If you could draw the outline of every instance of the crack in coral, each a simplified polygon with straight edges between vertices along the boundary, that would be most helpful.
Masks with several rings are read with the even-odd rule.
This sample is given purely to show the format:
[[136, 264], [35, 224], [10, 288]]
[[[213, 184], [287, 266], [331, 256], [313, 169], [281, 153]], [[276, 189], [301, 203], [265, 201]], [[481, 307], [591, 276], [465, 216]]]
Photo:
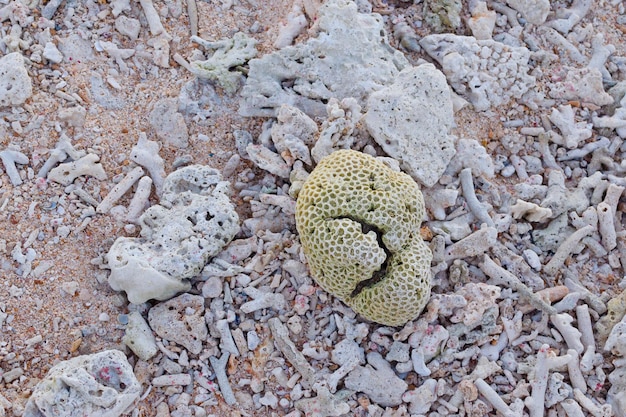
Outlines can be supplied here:
[[383, 242], [383, 238], [384, 232], [376, 226], [354, 217], [350, 216], [342, 216], [340, 217], [336, 217], [337, 220], [344, 219], [348, 219], [360, 224], [362, 232], [365, 235], [372, 231], [376, 233], [378, 245], [385, 253], [386, 257], [380, 268], [374, 272], [371, 278], [358, 282], [354, 290], [351, 292], [350, 297], [356, 297], [366, 288], [372, 287], [383, 279], [387, 273], [387, 267], [392, 254]]

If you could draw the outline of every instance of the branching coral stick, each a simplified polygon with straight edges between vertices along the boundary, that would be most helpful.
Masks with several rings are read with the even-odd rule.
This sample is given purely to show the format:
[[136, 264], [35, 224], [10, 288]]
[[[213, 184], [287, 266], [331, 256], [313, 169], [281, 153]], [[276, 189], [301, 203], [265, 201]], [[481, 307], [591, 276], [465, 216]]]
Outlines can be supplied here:
[[530, 304], [548, 314], [555, 314], [556, 310], [549, 304], [534, 293], [514, 275], [495, 263], [488, 255], [484, 255], [483, 261], [480, 265], [481, 270], [488, 276], [498, 284], [502, 284], [518, 292], [531, 303]]
[[158, 13], [155, 8], [152, 0], [139, 0], [149, 25], [151, 34], [155, 36], [162, 34], [162, 33], [169, 37], [163, 26]]
[[573, 359], [568, 363], [568, 371], [571, 383], [573, 387], [580, 390], [585, 393], [587, 389], [587, 385], [584, 377], [580, 368], [579, 357], [579, 353], [573, 349], [569, 349], [567, 353], [572, 356]]
[[610, 251], [617, 246], [616, 233], [614, 221], [614, 213], [610, 205], [604, 202], [598, 204], [597, 208], [598, 222], [598, 226], [601, 238], [602, 238], [602, 244], [607, 251]]
[[568, 354], [561, 356], [553, 356], [554, 354], [550, 349], [549, 345], [545, 344], [538, 350], [536, 364], [534, 368], [534, 376], [531, 382], [532, 388], [532, 392], [531, 396], [526, 398], [525, 403], [529, 411], [530, 417], [543, 417], [545, 410], [545, 397], [548, 381], [548, 374], [551, 369], [565, 365], [572, 360], [572, 356]]
[[589, 309], [588, 305], [584, 304], [576, 307], [576, 316], [579, 329], [581, 333], [581, 341], [586, 349], [590, 346], [595, 346], [595, 341]]
[[504, 402], [498, 393], [488, 384], [482, 379], [478, 377], [474, 382], [476, 386], [480, 392], [500, 413], [506, 417], [511, 417], [515, 415], [508, 405]]
[[187, 0], [187, 9], [190, 25], [190, 32], [192, 36], [198, 36], [198, 16], [196, 0]]
[[571, 254], [580, 240], [594, 232], [596, 228], [590, 225], [588, 225], [578, 230], [571, 235], [561, 244], [552, 258], [544, 267], [544, 272], [550, 275], [555, 275], [560, 269], [569, 255]]
[[494, 223], [484, 206], [479, 202], [476, 196], [472, 177], [471, 168], [466, 168], [460, 171], [460, 179], [464, 197], [470, 210], [482, 223], [486, 223], [489, 227], [494, 227]]
[[584, 350], [584, 347], [581, 341], [581, 332], [572, 325], [573, 317], [566, 313], [552, 315], [550, 319], [552, 323], [558, 330], [566, 341], [568, 348], [573, 349], [580, 355]]
[[110, 210], [114, 203], [120, 199], [145, 173], [142, 167], [136, 167], [127, 174], [118, 184], [113, 187], [109, 193], [96, 208], [96, 213], [106, 213]]
[[316, 380], [315, 371], [304, 356], [296, 347], [290, 339], [288, 335], [288, 330], [285, 325], [281, 323], [280, 319], [276, 318], [272, 318], [268, 322], [269, 327], [276, 345], [286, 358], [296, 369], [302, 376], [303, 380], [303, 386], [306, 388], [312, 387]]
[[229, 383], [228, 378], [226, 372], [226, 368], [230, 354], [225, 351], [219, 359], [213, 355], [209, 359], [215, 373], [219, 387], [225, 402], [229, 405], [232, 405], [236, 403], [236, 398]]

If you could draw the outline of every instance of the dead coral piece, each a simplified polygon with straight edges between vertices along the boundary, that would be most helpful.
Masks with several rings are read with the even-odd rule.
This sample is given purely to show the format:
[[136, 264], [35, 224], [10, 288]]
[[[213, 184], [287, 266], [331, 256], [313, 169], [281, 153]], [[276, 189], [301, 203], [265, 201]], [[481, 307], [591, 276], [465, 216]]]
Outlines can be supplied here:
[[245, 116], [274, 116], [276, 108], [286, 104], [297, 107], [310, 116], [324, 116], [326, 106], [322, 101], [355, 97], [361, 106], [369, 94], [392, 82], [398, 72], [409, 64], [401, 52], [392, 49], [389, 45], [382, 18], [378, 15], [358, 13], [356, 4], [345, 0], [329, 0], [320, 7], [317, 25], [319, 32], [318, 36], [304, 43], [285, 47], [280, 50], [257, 59], [250, 60], [248, 78], [241, 92], [243, 99], [239, 112]]

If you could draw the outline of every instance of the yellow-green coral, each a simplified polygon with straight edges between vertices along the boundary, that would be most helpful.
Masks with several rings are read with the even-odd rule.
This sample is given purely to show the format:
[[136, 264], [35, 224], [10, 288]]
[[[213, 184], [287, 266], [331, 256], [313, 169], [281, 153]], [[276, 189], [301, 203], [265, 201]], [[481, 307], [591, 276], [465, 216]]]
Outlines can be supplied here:
[[368, 320], [397, 327], [417, 317], [430, 297], [430, 266], [432, 254], [418, 232], [424, 213], [423, 198], [418, 186], [408, 175], [393, 170], [369, 155], [350, 150], [340, 150], [321, 160], [304, 184], [298, 196], [296, 210], [296, 222], [302, 245], [313, 277], [322, 288], [339, 298]]

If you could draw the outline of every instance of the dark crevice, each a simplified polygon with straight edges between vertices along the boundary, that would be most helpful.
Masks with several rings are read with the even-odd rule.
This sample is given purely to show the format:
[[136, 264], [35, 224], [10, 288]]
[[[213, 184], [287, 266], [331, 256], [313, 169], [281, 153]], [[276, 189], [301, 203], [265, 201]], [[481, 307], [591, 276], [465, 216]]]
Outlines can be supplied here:
[[384, 278], [387, 272], [388, 262], [392, 255], [382, 240], [384, 232], [374, 225], [365, 222], [356, 218], [349, 216], [336, 217], [336, 219], [348, 219], [358, 223], [361, 225], [362, 233], [367, 235], [371, 230], [376, 233], [378, 245], [382, 248], [386, 256], [385, 260], [381, 266], [380, 269], [374, 272], [371, 278], [359, 282], [352, 292], [350, 296], [355, 297], [365, 289], [374, 285]]

